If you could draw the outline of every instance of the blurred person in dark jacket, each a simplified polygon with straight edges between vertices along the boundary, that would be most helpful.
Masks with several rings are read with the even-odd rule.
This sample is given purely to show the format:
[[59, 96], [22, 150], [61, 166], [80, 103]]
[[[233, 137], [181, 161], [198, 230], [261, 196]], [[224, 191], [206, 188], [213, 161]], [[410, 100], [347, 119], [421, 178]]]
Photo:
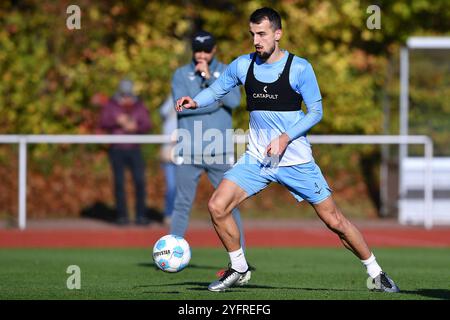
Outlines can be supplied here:
[[[139, 144], [112, 144], [109, 150], [109, 156], [114, 178], [114, 191], [117, 214], [117, 223], [120, 225], [125, 225], [130, 223], [127, 210], [127, 204], [125, 192], [125, 169], [128, 167], [130, 169], [134, 183], [135, 191], [135, 222], [139, 225], [146, 225], [150, 222], [145, 213], [146, 207], [145, 199], [146, 193], [145, 170], [145, 164]], [[102, 108], [100, 119], [100, 127], [108, 133], [113, 134], [146, 134], [151, 128], [151, 124], [148, 110], [144, 104], [133, 92], [133, 84], [130, 80], [124, 79], [120, 83], [116, 92]]]

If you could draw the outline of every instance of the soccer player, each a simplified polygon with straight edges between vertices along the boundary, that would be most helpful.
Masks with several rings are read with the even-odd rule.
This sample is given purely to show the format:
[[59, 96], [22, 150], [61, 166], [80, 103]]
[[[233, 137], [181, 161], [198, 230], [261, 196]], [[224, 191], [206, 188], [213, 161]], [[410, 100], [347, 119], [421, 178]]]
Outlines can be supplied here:
[[[254, 53], [243, 55], [234, 60], [220, 77], [209, 87], [192, 98], [187, 96], [176, 100], [176, 110], [201, 108], [220, 98], [235, 86], [244, 84], [247, 97], [247, 109], [250, 113], [249, 145], [246, 152], [226, 174], [209, 201], [208, 206], [215, 229], [230, 256], [231, 264], [222, 278], [211, 283], [208, 288], [211, 291], [223, 291], [237, 285], [244, 285], [250, 278], [247, 262], [243, 251], [239, 244], [239, 232], [230, 211], [244, 200], [262, 190], [272, 182], [277, 182], [287, 187], [298, 201], [306, 200], [313, 206], [317, 214], [327, 227], [338, 235], [344, 246], [357, 256], [366, 268], [371, 280], [372, 289], [387, 292], [398, 292], [399, 288], [395, 284], [382, 270], [358, 229], [343, 215], [333, 200], [330, 189], [313, 157], [310, 145], [306, 137], [307, 132], [322, 119], [321, 94], [311, 65], [308, 61], [280, 48], [279, 43], [282, 36], [281, 16], [272, 8], [260, 8], [250, 15], [250, 31], [255, 49]], [[301, 109], [302, 100], [308, 109], [305, 115]]]

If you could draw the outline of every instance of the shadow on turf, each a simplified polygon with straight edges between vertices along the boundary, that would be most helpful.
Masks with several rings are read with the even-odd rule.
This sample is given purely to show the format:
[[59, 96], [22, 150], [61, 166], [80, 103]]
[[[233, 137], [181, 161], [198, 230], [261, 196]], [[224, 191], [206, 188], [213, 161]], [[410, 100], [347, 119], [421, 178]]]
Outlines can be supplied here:
[[[201, 265], [191, 264], [190, 263], [189, 268], [197, 269], [212, 270], [219, 270], [219, 268], [214, 266], [209, 266]], [[160, 270], [156, 267], [154, 263], [145, 262], [141, 262], [141, 263], [136, 264], [141, 267], [152, 268], [156, 270]]]
[[[202, 290], [210, 284], [206, 282], [184, 282], [182, 283], [161, 284], [148, 285], [144, 285], [134, 286], [133, 289], [137, 289], [155, 287], [164, 287], [173, 286], [188, 285], [192, 285], [199, 286], [193, 289], [188, 287], [188, 290]], [[169, 291], [165, 292], [159, 291], [144, 291], [143, 294], [154, 293], [180, 294], [179, 293], [181, 292], [178, 291]]]
[[418, 289], [416, 290], [401, 290], [400, 294], [405, 294], [420, 295], [426, 297], [450, 300], [450, 290], [444, 289]]
[[[114, 224], [118, 223], [118, 214], [115, 208], [110, 206], [103, 202], [98, 201], [93, 204], [83, 208], [80, 213], [81, 218], [88, 218], [98, 220], [105, 222]], [[151, 223], [154, 222], [162, 224], [164, 220], [164, 214], [156, 208], [151, 207], [147, 207], [145, 211], [145, 215]]]
[[[315, 291], [342, 291], [346, 292], [355, 291], [360, 291], [362, 290], [357, 290], [325, 288], [315, 288], [293, 287], [282, 287], [262, 285], [251, 285], [249, 284], [242, 288], [249, 289], [275, 289], [292, 290]], [[187, 290], [198, 291], [203, 291], [207, 288], [210, 283], [208, 282], [180, 282], [176, 283], [148, 285], [135, 286], [133, 289], [141, 288], [158, 287], [165, 286], [163, 287], [176, 286], [196, 286], [194, 287], [186, 288]], [[229, 293], [243, 292], [246, 290], [241, 290], [240, 291], [238, 287], [234, 287], [232, 291], [226, 291], [223, 293]], [[157, 292], [151, 291], [146, 291], [142, 293], [155, 293]], [[176, 292], [166, 292], [169, 293], [178, 293]], [[165, 291], [160, 293], [166, 293]]]
[[[418, 295], [430, 298], [450, 300], [450, 290], [444, 289], [419, 289], [415, 290], [402, 290], [400, 294]], [[328, 291], [355, 292], [362, 291], [366, 292], [366, 290], [336, 289], [338, 288], [315, 288], [293, 287], [282, 287], [262, 285], [247, 284], [244, 288], [247, 289], [273, 289], [292, 290], [315, 291]], [[162, 286], [166, 287], [171, 286], [196, 286], [194, 287], [186, 288], [187, 290], [198, 291], [204, 291], [210, 283], [208, 282], [179, 282], [177, 283], [149, 285], [143, 285], [134, 287], [134, 289], [139, 288], [159, 287]], [[147, 291], [145, 293], [159, 293], [178, 294], [181, 292], [175, 291], [163, 292]], [[194, 268], [205, 269], [216, 269], [215, 267], [207, 266], [200, 266], [194, 265]], [[227, 291], [224, 293], [235, 292], [244, 292], [244, 290], [240, 290], [236, 287], [231, 291]], [[147, 267], [155, 265], [148, 263], [140, 264]]]
[[141, 293], [145, 294], [179, 294], [182, 292], [176, 291], [148, 291], [144, 292]]
[[[314, 291], [341, 291], [345, 292], [356, 291], [362, 291], [360, 290], [338, 289], [332, 288], [315, 288], [293, 287], [282, 287], [278, 286], [256, 285], [252, 285], [248, 284], [241, 288], [250, 289], [272, 289], [293, 290]], [[197, 291], [206, 289], [203, 287], [201, 288], [187, 288], [190, 290], [195, 290]], [[233, 292], [242, 292], [242, 290], [236, 290], [237, 287], [233, 287]], [[206, 287], [210, 283], [205, 283]], [[188, 283], [183, 283], [186, 284], [190, 284]]]
[[[163, 284], [155, 285], [143, 285], [134, 287], [133, 289], [142, 288], [157, 287], [176, 286], [180, 286], [187, 285], [191, 286], [195, 285], [196, 287], [185, 288], [187, 289], [185, 290], [200, 291], [205, 291], [208, 286], [211, 283], [207, 282], [184, 282], [180, 283]], [[169, 291], [165, 292], [161, 291], [143, 291], [142, 294], [153, 294], [157, 293], [170, 294], [179, 294], [182, 292], [174, 291]], [[238, 288], [234, 288], [232, 289], [234, 290], [230, 291], [221, 292], [221, 294], [226, 294], [240, 292], [244, 292], [244, 290], [239, 290]]]

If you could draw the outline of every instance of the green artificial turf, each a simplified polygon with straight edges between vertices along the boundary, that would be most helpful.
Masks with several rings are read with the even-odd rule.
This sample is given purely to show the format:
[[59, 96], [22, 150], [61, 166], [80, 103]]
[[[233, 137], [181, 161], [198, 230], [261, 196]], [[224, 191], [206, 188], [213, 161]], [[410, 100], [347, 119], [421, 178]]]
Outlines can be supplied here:
[[[215, 272], [228, 264], [228, 257], [223, 249], [192, 248], [192, 258], [188, 267], [177, 274], [161, 272], [154, 267], [151, 257], [151, 249], [0, 249], [0, 300], [5, 299], [118, 299], [209, 300], [213, 299], [254, 300], [279, 299], [283, 300], [302, 299], [348, 299], [352, 300], [383, 299], [450, 299], [450, 249], [410, 248], [375, 248], [374, 252], [380, 265], [397, 283], [402, 290], [401, 294], [393, 294], [370, 292], [366, 289], [366, 274], [361, 262], [349, 252], [342, 248], [248, 248], [247, 259], [256, 268], [248, 285], [220, 293], [208, 292], [206, 288], [210, 282], [216, 278]], [[66, 283], [69, 275], [66, 271], [69, 265], [78, 265], [81, 271], [81, 290], [68, 290]]]

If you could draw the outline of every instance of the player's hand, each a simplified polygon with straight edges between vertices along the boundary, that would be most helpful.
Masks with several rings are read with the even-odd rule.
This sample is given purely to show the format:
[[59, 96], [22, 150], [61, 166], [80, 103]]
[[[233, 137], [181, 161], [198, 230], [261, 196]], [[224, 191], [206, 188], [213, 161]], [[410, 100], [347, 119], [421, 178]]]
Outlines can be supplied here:
[[196, 65], [195, 67], [195, 71], [200, 73], [202, 77], [208, 80], [211, 76], [208, 63], [206, 60], [198, 60]]
[[269, 145], [266, 148], [266, 155], [270, 157], [278, 156], [279, 157], [284, 153], [289, 143], [290, 138], [289, 137], [286, 133], [283, 133], [275, 139], [271, 141]]
[[176, 101], [176, 103], [175, 107], [176, 111], [181, 112], [183, 108], [190, 109], [196, 109], [198, 106], [196, 102], [190, 97], [188, 96], [184, 96], [186, 97], [182, 97]]

